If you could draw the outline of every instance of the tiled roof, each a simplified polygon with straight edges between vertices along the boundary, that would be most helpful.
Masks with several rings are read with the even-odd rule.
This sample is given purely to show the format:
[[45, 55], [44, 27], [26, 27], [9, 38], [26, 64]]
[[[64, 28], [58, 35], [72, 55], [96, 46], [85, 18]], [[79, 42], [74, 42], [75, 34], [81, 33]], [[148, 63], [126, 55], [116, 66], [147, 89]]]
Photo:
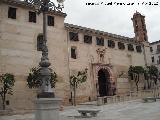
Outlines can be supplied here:
[[134, 38], [131, 38], [119, 35], [106, 32], [98, 30], [93, 29], [80, 26], [67, 23], [65, 23], [65, 27], [70, 30], [84, 31], [85, 32], [99, 35], [106, 36], [113, 38], [115, 38], [125, 42], [133, 43], [140, 44], [140, 43], [135, 42]]

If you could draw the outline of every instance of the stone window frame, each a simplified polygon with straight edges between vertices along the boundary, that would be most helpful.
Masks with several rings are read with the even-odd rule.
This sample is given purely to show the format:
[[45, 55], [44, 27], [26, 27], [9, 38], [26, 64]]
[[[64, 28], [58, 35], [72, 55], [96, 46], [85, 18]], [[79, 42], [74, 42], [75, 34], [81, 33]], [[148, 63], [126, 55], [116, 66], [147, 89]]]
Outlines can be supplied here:
[[43, 34], [41, 32], [39, 35], [38, 33], [37, 40], [37, 51], [42, 51], [43, 47]]
[[[77, 59], [77, 47], [75, 46], [71, 46], [70, 52], [72, 53], [70, 55], [72, 59]], [[74, 49], [74, 53], [73, 51]]]
[[69, 32], [69, 37], [70, 41], [79, 41], [78, 32]]
[[100, 37], [96, 37], [96, 44], [100, 46], [104, 46], [104, 38]]
[[136, 50], [139, 54], [140, 53], [142, 52], [142, 48], [141, 45], [137, 45], [139, 46], [136, 46]]
[[84, 35], [84, 43], [92, 44], [92, 36], [88, 35]]
[[28, 12], [29, 16], [29, 22], [31, 22], [36, 23], [37, 19], [37, 17], [36, 12], [30, 11]]
[[130, 51], [134, 51], [134, 48], [132, 44], [128, 44], [128, 50]]
[[115, 42], [112, 40], [108, 40], [108, 47], [113, 48], [115, 48]]
[[50, 26], [54, 26], [54, 16], [48, 15], [47, 16], [47, 25]]
[[125, 50], [125, 44], [122, 42], [118, 42], [118, 48], [121, 50]]
[[15, 19], [17, 18], [17, 8], [15, 7], [9, 6], [8, 9], [8, 18]]

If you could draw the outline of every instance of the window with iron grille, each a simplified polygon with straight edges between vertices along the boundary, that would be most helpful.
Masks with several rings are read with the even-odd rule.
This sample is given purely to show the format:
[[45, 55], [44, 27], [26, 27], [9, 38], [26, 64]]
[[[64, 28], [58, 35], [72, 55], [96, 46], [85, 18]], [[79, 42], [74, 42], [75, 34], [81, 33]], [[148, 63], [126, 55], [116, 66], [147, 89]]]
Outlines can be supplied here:
[[77, 59], [77, 48], [75, 47], [71, 47], [71, 58], [76, 59]]
[[54, 17], [52, 16], [48, 16], [48, 26], [54, 26]]
[[137, 52], [141, 53], [142, 51], [141, 46], [136, 46], [136, 48]]
[[84, 35], [84, 43], [88, 43], [91, 44], [92, 42], [92, 36], [86, 35]]
[[97, 45], [104, 46], [104, 38], [102, 38], [96, 37]]
[[126, 49], [125, 48], [125, 47], [124, 43], [120, 42], [118, 42], [118, 48], [122, 50]]
[[112, 40], [108, 40], [108, 47], [113, 48], [115, 47], [115, 42]]
[[128, 50], [130, 51], [134, 51], [134, 48], [132, 44], [128, 44]]
[[15, 19], [16, 19], [16, 12], [17, 8], [9, 7], [8, 10], [8, 18]]
[[71, 41], [79, 41], [78, 37], [78, 33], [70, 32], [69, 33], [69, 37]]
[[37, 37], [37, 51], [42, 51], [43, 43], [43, 34], [39, 34]]
[[29, 11], [29, 22], [37, 23], [36, 22], [36, 13], [31, 11]]

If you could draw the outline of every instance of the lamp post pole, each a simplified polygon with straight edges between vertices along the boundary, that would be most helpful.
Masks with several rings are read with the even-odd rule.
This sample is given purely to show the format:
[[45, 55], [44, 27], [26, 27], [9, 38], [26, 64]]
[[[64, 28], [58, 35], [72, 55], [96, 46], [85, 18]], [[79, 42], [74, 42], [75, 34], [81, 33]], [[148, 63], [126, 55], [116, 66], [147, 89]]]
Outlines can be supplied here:
[[47, 39], [47, 13], [49, 8], [48, 7], [49, 0], [42, 0], [44, 1], [42, 6], [41, 4], [41, 10], [43, 14], [43, 39], [42, 54], [41, 61], [39, 62], [40, 68], [41, 69], [39, 69], [42, 81], [42, 85], [40, 91], [40, 93], [36, 96], [39, 98], [47, 98], [54, 97], [54, 92], [52, 91], [50, 82], [51, 72], [48, 67], [50, 66], [50, 63], [48, 57]]

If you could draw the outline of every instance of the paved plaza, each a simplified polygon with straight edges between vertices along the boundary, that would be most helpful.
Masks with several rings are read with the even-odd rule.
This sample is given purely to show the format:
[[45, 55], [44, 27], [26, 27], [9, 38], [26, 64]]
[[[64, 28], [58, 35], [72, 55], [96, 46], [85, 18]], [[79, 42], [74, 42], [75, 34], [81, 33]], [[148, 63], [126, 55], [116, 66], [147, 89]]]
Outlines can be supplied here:
[[[112, 104], [105, 105], [101, 106], [91, 105], [80, 105], [75, 107], [71, 106], [69, 107], [65, 107], [63, 111], [60, 112], [60, 120], [160, 120], [160, 101], [147, 103], [144, 103], [140, 100], [135, 100], [133, 101], [129, 101]], [[97, 109], [101, 110], [98, 114], [98, 116], [97, 117], [81, 118], [79, 113], [76, 111], [79, 109]], [[27, 115], [22, 115], [4, 116], [0, 116], [0, 120], [34, 120], [34, 115], [32, 114], [25, 114]]]

